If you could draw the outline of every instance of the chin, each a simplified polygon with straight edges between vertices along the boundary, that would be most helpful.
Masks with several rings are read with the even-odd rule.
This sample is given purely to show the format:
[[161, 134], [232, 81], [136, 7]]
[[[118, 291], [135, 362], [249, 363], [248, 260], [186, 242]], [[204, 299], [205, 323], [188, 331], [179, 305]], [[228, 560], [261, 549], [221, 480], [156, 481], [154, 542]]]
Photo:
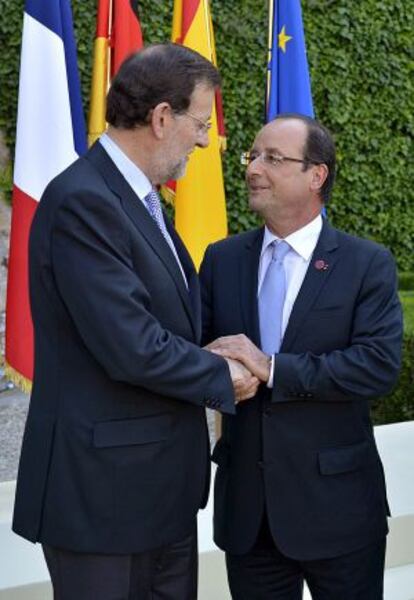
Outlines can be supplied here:
[[178, 180], [182, 178], [186, 175], [186, 168], [184, 165], [184, 168], [180, 169], [176, 174], [174, 178], [176, 180]]
[[175, 165], [171, 170], [168, 175], [167, 180], [177, 180], [183, 177], [186, 173], [187, 164], [187, 160], [186, 159]]
[[257, 197], [251, 195], [250, 194], [248, 204], [249, 202], [249, 207], [252, 211], [260, 213], [260, 211], [263, 207], [264, 205], [263, 201], [262, 201]]

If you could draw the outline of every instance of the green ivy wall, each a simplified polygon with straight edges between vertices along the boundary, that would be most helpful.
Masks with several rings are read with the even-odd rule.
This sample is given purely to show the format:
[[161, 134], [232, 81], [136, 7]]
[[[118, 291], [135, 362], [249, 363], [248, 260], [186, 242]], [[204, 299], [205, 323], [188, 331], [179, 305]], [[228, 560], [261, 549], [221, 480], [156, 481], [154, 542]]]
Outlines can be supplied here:
[[[303, 0], [302, 4], [316, 116], [330, 128], [336, 139], [339, 161], [337, 185], [328, 214], [335, 225], [351, 232], [377, 240], [391, 247], [402, 270], [410, 270], [413, 266], [414, 193], [414, 46], [412, 42], [414, 27], [414, 3], [402, 0]], [[228, 151], [224, 157], [225, 180], [231, 233], [243, 230], [258, 222], [247, 210], [242, 168], [237, 160], [241, 151], [249, 147], [263, 119], [267, 33], [267, 0], [211, 0], [218, 58], [224, 80], [223, 91], [228, 138]], [[23, 0], [0, 0], [0, 124], [12, 148], [14, 138], [18, 70]], [[92, 48], [95, 23], [95, 0], [72, 0], [85, 107], [86, 112], [89, 92]], [[141, 0], [139, 4], [145, 39], [149, 42], [169, 39], [173, 0]]]

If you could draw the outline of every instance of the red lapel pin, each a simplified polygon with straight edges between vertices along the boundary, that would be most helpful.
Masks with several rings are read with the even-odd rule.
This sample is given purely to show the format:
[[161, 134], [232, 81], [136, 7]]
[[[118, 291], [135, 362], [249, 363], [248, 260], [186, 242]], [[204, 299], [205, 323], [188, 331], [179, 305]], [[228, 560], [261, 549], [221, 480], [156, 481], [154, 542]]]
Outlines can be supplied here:
[[325, 271], [328, 269], [329, 265], [324, 260], [320, 259], [319, 259], [314, 262], [314, 266], [317, 270], [321, 271]]

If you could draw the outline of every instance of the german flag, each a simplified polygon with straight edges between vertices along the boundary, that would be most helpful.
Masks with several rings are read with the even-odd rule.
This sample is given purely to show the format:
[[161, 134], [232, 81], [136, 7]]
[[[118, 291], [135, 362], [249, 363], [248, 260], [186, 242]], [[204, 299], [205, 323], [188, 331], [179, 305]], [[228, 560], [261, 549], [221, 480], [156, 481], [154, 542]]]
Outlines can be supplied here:
[[143, 47], [142, 31], [138, 17], [138, 4], [136, 0], [98, 0], [96, 37], [94, 45], [94, 56], [88, 129], [88, 139], [90, 145], [106, 130], [105, 114], [106, 104], [106, 96], [110, 81], [115, 74], [126, 57]]
[[[220, 151], [225, 147], [224, 123], [221, 97], [218, 92], [212, 116], [212, 127], [209, 133], [210, 143], [207, 149], [196, 149], [190, 156], [187, 166], [186, 175], [175, 183], [175, 225], [188, 249], [197, 268], [199, 268], [206, 248], [209, 244], [227, 236], [227, 221], [221, 157]], [[174, 0], [172, 41], [195, 50], [216, 65], [216, 56], [213, 29], [210, 8], [208, 0]], [[170, 184], [167, 191], [163, 188], [164, 195], [168, 197], [172, 190]]]

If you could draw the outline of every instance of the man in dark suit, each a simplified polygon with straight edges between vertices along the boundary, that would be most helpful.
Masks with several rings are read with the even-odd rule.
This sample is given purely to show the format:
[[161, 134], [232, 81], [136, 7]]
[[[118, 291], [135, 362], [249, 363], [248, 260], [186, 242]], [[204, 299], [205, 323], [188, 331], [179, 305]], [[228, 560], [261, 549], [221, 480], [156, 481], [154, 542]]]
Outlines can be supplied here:
[[254, 393], [256, 380], [242, 366], [200, 349], [201, 315], [197, 277], [189, 255], [164, 214], [154, 186], [183, 174], [190, 151], [208, 145], [208, 131], [214, 93], [220, 79], [215, 68], [201, 56], [181, 46], [165, 44], [152, 46], [126, 60], [114, 81], [107, 102], [108, 131], [92, 149], [48, 185], [35, 215], [30, 238], [30, 291], [35, 334], [35, 370], [32, 395], [20, 461], [13, 528], [20, 536], [42, 543], [57, 600], [195, 599], [197, 583], [196, 513], [206, 502], [209, 484], [209, 445], [205, 414], [205, 406], [233, 414], [235, 402]]
[[255, 398], [238, 406], [236, 415], [224, 415], [222, 436], [214, 449], [213, 459], [218, 465], [215, 486], [214, 530], [216, 543], [225, 550], [231, 592], [235, 600], [300, 600], [305, 579], [315, 600], [381, 600], [382, 592], [387, 506], [383, 472], [375, 444], [369, 412], [369, 401], [388, 392], [396, 379], [399, 367], [402, 329], [401, 312], [396, 289], [395, 265], [390, 252], [380, 245], [338, 231], [321, 218], [321, 209], [330, 196], [335, 170], [335, 148], [329, 131], [312, 119], [295, 115], [282, 115], [261, 129], [247, 158], [247, 180], [250, 208], [262, 216], [266, 226], [214, 244], [207, 250], [201, 271], [205, 344], [220, 337], [208, 347], [223, 355], [241, 360], [263, 382]]

